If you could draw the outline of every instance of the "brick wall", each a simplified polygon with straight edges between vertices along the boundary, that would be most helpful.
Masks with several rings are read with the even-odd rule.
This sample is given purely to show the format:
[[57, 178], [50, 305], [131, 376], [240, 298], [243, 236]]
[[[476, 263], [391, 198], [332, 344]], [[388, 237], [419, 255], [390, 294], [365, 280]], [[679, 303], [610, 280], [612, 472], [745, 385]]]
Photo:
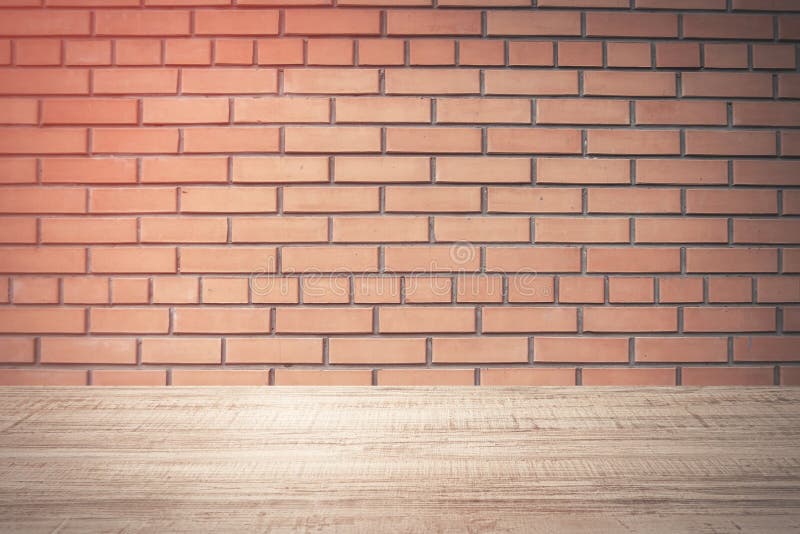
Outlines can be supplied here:
[[1, 0], [0, 21], [0, 384], [508, 384], [763, 385], [800, 383], [800, 147], [799, 2], [789, 0], [548, 0], [300, 0]]

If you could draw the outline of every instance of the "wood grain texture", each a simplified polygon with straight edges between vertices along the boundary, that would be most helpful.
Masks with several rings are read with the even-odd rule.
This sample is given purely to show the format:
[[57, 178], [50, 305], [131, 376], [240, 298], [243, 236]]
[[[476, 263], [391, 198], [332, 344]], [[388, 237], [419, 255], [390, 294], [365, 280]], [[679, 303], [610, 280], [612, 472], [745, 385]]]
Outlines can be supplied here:
[[402, 532], [638, 532], [799, 532], [800, 524], [800, 389], [754, 388], [392, 388], [372, 387], [322, 388], [205, 388], [0, 388], [0, 531], [29, 532]]

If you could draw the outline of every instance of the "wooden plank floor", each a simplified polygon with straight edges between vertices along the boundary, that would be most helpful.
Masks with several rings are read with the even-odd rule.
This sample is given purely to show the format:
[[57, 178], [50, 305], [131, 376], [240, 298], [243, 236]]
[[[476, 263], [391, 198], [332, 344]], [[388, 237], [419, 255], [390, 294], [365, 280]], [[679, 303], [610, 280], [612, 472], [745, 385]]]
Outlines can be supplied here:
[[27, 532], [424, 532], [524, 532], [528, 533], [603, 532], [800, 532], [800, 388], [634, 388], [235, 388], [0, 388], [0, 531]]

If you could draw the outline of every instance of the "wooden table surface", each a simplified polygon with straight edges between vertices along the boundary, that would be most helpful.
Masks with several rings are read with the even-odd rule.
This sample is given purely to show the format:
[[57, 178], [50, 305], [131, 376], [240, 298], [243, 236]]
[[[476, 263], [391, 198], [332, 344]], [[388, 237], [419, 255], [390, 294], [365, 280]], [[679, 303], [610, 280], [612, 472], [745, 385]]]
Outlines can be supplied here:
[[800, 388], [398, 388], [0, 388], [0, 532], [370, 532], [523, 532], [528, 533], [603, 532], [771, 533], [800, 531]]

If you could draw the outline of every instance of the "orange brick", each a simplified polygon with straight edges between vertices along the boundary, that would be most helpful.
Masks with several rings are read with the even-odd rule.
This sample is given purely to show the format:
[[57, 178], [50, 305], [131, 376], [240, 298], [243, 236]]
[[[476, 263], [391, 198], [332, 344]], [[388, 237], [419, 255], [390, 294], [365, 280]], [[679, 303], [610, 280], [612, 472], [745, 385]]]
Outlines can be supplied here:
[[38, 102], [34, 99], [3, 99], [0, 103], [0, 124], [22, 124], [35, 125], [38, 121]]
[[678, 17], [673, 14], [649, 13], [625, 13], [603, 12], [591, 12], [586, 14], [586, 36], [597, 37], [619, 36], [628, 37], [644, 37], [648, 38], [659, 37], [678, 37]]
[[728, 183], [728, 170], [726, 161], [718, 160], [655, 159], [641, 159], [636, 161], [637, 183], [646, 184], [670, 184], [715, 185]]
[[400, 278], [392, 276], [368, 275], [363, 276], [355, 276], [353, 282], [354, 298], [354, 302], [358, 304], [379, 303], [400, 303]]
[[153, 277], [153, 304], [186, 304], [197, 303], [199, 300], [199, 279], [196, 277], [159, 277]]
[[464, 217], [460, 216], [454, 217], [441, 216], [434, 219], [434, 236], [437, 241], [504, 242], [530, 242], [530, 223], [528, 218], [491, 216], [492, 217]]
[[109, 282], [108, 278], [102, 277], [65, 277], [63, 280], [63, 300], [65, 304], [109, 304]]
[[89, 317], [90, 331], [94, 333], [125, 333], [148, 334], [162, 334], [167, 333], [169, 326], [169, 309], [163, 308], [91, 308]]
[[[485, 90], [487, 95], [578, 95], [578, 79], [577, 72], [568, 70], [548, 71], [515, 70], [485, 70]], [[589, 72], [583, 75], [588, 76]]]
[[41, 362], [49, 364], [73, 364], [77, 363], [98, 364], [136, 364], [136, 340], [131, 338], [44, 337], [41, 341]]
[[552, 42], [544, 41], [510, 41], [508, 45], [508, 64], [516, 66], [553, 66], [554, 62], [554, 47]]
[[344, 123], [351, 122], [355, 123], [370, 122], [388, 123], [395, 122], [416, 122], [429, 123], [431, 119], [431, 99], [427, 98], [407, 97], [337, 97], [336, 102], [336, 123]]
[[441, 188], [426, 186], [415, 187], [403, 186], [393, 187], [385, 187], [385, 208], [387, 212], [476, 212], [480, 210], [480, 188], [474, 187], [453, 187]]
[[653, 303], [655, 299], [654, 282], [654, 278], [634, 277], [609, 277], [609, 281], [608, 298], [610, 303]]
[[604, 282], [602, 277], [572, 276], [561, 276], [559, 279], [559, 303], [603, 303], [604, 299]]
[[523, 153], [546, 154], [579, 154], [581, 150], [581, 131], [574, 129], [546, 129], [530, 128], [526, 129], [508, 128], [488, 128], [487, 149], [489, 153]]
[[[141, 94], [176, 94], [178, 85], [178, 71], [174, 69], [163, 69], [132, 68], [128, 69], [100, 69], [93, 72], [94, 94], [118, 94], [122, 95]], [[183, 83], [183, 90], [187, 92], [187, 84]]]
[[188, 273], [239, 273], [274, 272], [276, 263], [276, 251], [275, 247], [243, 246], [228, 247], [224, 246], [209, 246], [205, 247], [181, 247], [180, 252], [180, 264], [181, 272]]
[[181, 211], [191, 213], [267, 213], [276, 211], [276, 189], [272, 187], [185, 187], [181, 188]]
[[683, 316], [684, 328], [685, 332], [766, 332], [775, 331], [776, 325], [776, 308], [760, 307], [744, 307], [685, 307]]
[[2, 21], [0, 21], [0, 34], [8, 36], [63, 35], [90, 35], [90, 12], [75, 10], [66, 11], [22, 10], [4, 10]]
[[122, 66], [131, 66], [160, 65], [162, 62], [162, 41], [155, 39], [119, 39], [115, 41], [114, 52], [115, 64]]
[[430, 162], [428, 158], [422, 157], [368, 157], [363, 156], [355, 157], [344, 156], [335, 158], [335, 182], [430, 182]]
[[49, 277], [16, 277], [13, 282], [13, 301], [17, 304], [35, 304], [58, 303], [58, 279]]
[[38, 248], [24, 247], [0, 247], [0, 273], [86, 273], [86, 256], [85, 249], [77, 247]]
[[680, 153], [680, 136], [678, 131], [674, 130], [589, 130], [587, 134], [588, 144], [588, 153], [593, 154], [613, 154], [626, 155], [630, 154], [645, 155], [664, 155], [669, 154], [676, 155]]
[[133, 158], [47, 158], [41, 160], [41, 167], [42, 181], [52, 183], [129, 183], [136, 182], [137, 176], [137, 161]]
[[276, 38], [274, 39], [260, 39], [256, 41], [257, 45], [257, 63], [260, 65], [302, 65], [304, 62], [304, 46], [303, 39], [291, 38]]
[[481, 123], [512, 123], [531, 124], [531, 110], [530, 101], [526, 99], [452, 98], [438, 98], [437, 103], [437, 123], [464, 123], [468, 124]]
[[83, 99], [69, 99], [49, 98], [42, 101], [42, 123], [47, 124], [135, 124], [137, 120], [137, 99], [103, 99], [99, 98]]
[[385, 333], [395, 333], [462, 332], [474, 332], [476, 323], [475, 312], [474, 308], [468, 307], [441, 307], [428, 306], [414, 308], [392, 307], [382, 307], [379, 311], [379, 331]]
[[615, 124], [626, 125], [630, 123], [628, 102], [620, 100], [601, 100], [537, 99], [536, 104], [536, 124]]
[[434, 276], [425, 276], [413, 275], [404, 278], [405, 300], [406, 303], [449, 303], [452, 299], [452, 279], [448, 277]]
[[642, 337], [635, 340], [636, 362], [727, 362], [727, 338], [703, 337], [679, 338], [657, 337]]
[[286, 183], [301, 182], [327, 182], [329, 178], [329, 163], [327, 157], [233, 157], [233, 181], [250, 183], [265, 182], [282, 182]]
[[580, 249], [575, 247], [551, 247], [537, 246], [535, 247], [486, 247], [486, 269], [490, 271], [539, 272], [580, 272]]
[[488, 211], [504, 213], [580, 213], [582, 201], [580, 189], [570, 188], [556, 188], [552, 187], [542, 188], [537, 187], [522, 189], [514, 187], [488, 187]]
[[427, 95], [432, 94], [480, 94], [480, 82], [479, 69], [458, 69], [432, 68], [430, 69], [385, 69], [385, 89], [387, 94]]
[[323, 360], [323, 346], [322, 339], [310, 338], [249, 338], [235, 337], [226, 339], [226, 363], [231, 364], [257, 364], [262, 363], [285, 364], [321, 364]]
[[179, 307], [175, 308], [174, 331], [178, 333], [196, 333], [200, 334], [217, 333], [221, 334], [232, 333], [267, 333], [271, 330], [269, 325], [270, 315], [269, 308], [205, 307], [207, 308]]
[[374, 94], [378, 92], [379, 86], [378, 69], [356, 69], [316, 68], [318, 69], [286, 69], [284, 76], [284, 90], [290, 94], [353, 94], [357, 93], [366, 94]]
[[74, 188], [50, 187], [46, 188], [26, 187], [3, 187], [4, 194], [0, 196], [0, 213], [82, 213], [86, 211], [85, 193], [84, 189]]
[[528, 339], [524, 337], [458, 337], [456, 338], [434, 338], [432, 342], [432, 358], [434, 363], [524, 363], [528, 361]]
[[261, 216], [257, 217], [237, 217], [232, 220], [232, 242], [264, 243], [277, 242], [281, 243], [300, 242], [314, 242], [327, 241], [328, 231], [328, 220], [324, 217], [293, 217], [267, 218]]
[[37, 238], [37, 219], [32, 217], [3, 217], [3, 226], [0, 226], [0, 243], [26, 243], [31, 244], [36, 242]]
[[177, 208], [176, 193], [174, 188], [94, 188], [91, 192], [89, 211], [93, 213], [110, 213], [175, 212]]
[[580, 363], [628, 363], [628, 338], [594, 338], [588, 337], [584, 338], [564, 337], [535, 337], [533, 341], [533, 354], [534, 362], [561, 363], [575, 362]]
[[16, 65], [59, 65], [61, 62], [61, 41], [52, 39], [26, 39], [16, 41]]
[[402, 65], [404, 62], [405, 52], [404, 41], [400, 39], [358, 39], [358, 57], [359, 65], [375, 66], [376, 65]]
[[[192, 157], [181, 156], [177, 157], [142, 158], [142, 183], [169, 183], [192, 182], [226, 182], [228, 175], [228, 158], [223, 156], [215, 157]], [[172, 191], [174, 197], [174, 188]]]
[[87, 130], [82, 128], [68, 128], [46, 129], [27, 127], [0, 128], [0, 154], [82, 154], [87, 152]]
[[201, 10], [195, 10], [195, 34], [202, 35], [273, 35], [278, 34], [279, 10]]
[[483, 307], [482, 322], [483, 333], [502, 333], [523, 332], [527, 333], [552, 332], [577, 332], [577, 308], [563, 307], [491, 307]]
[[481, 31], [481, 17], [479, 12], [466, 10], [451, 10], [437, 11], [429, 10], [388, 10], [387, 15], [387, 31], [389, 35], [479, 35]]
[[330, 338], [329, 343], [329, 358], [331, 364], [425, 364], [426, 346], [425, 338]]
[[143, 123], [148, 124], [184, 124], [207, 123], [227, 123], [229, 118], [228, 107], [228, 100], [224, 98], [144, 98], [143, 103]]
[[711, 218], [637, 218], [635, 225], [636, 243], [726, 243], [728, 239], [728, 228], [727, 219]]
[[628, 219], [624, 218], [566, 218], [560, 217], [556, 218], [536, 217], [535, 222], [535, 242], [540, 243], [624, 243], [630, 241], [630, 231]]
[[187, 242], [204, 243], [227, 242], [227, 220], [221, 217], [215, 218], [186, 217], [182, 218], [142, 217], [141, 222], [141, 243], [174, 243]]
[[137, 239], [136, 218], [86, 218], [82, 219], [49, 217], [41, 220], [41, 238], [43, 243], [135, 243]]
[[771, 75], [764, 73], [702, 72], [684, 72], [682, 76], [682, 96], [709, 97], [772, 97], [772, 86]]
[[7, 386], [83, 386], [87, 384], [87, 371], [83, 370], [37, 370], [15, 369], [2, 369], [0, 372], [0, 385]]
[[455, 65], [455, 58], [456, 44], [454, 40], [450, 39], [414, 39], [410, 41], [409, 50], [409, 61], [411, 65]]
[[777, 250], [762, 248], [689, 248], [686, 252], [686, 263], [687, 271], [691, 273], [740, 272], [777, 272]]
[[636, 124], [659, 125], [727, 125], [727, 111], [725, 102], [703, 102], [656, 100], [638, 101], [636, 105]]
[[149, 282], [147, 278], [115, 278], [111, 280], [111, 288], [112, 304], [117, 304], [121, 303], [128, 304], [146, 304], [149, 300]]
[[609, 67], [651, 67], [651, 43], [625, 42], [607, 42], [607, 63]]
[[122, 35], [139, 36], [189, 35], [190, 31], [190, 12], [180, 10], [118, 10], [106, 11], [102, 10], [95, 13], [95, 26], [97, 35], [110, 35], [117, 36]]
[[456, 157], [437, 157], [436, 176], [437, 182], [491, 183], [529, 183], [531, 178], [530, 161], [526, 158], [482, 157], [478, 158]]
[[190, 38], [192, 39], [167, 39], [165, 42], [165, 63], [168, 65], [210, 65], [212, 55], [211, 48], [211, 41], [207, 39]]
[[372, 373], [369, 369], [347, 370], [318, 370], [296, 369], [280, 369], [275, 369], [274, 380], [275, 385], [286, 386], [296, 385], [311, 386], [367, 386], [372, 384]]
[[277, 152], [279, 148], [279, 129], [272, 127], [196, 127], [183, 129], [183, 150], [187, 153], [204, 153], [221, 152], [225, 153], [246, 152]]
[[350, 285], [348, 277], [335, 275], [325, 276], [317, 275], [312, 273], [302, 278], [300, 288], [304, 304], [347, 304], [350, 300]]
[[682, 370], [682, 385], [689, 386], [773, 386], [773, 367], [687, 367]]
[[93, 273], [174, 273], [176, 266], [176, 252], [174, 248], [166, 247], [134, 247], [95, 247], [91, 249], [91, 267]]
[[582, 372], [582, 384], [586, 386], [675, 386], [675, 368], [629, 368], [621, 367], [619, 368], [584, 368]]
[[538, 368], [534, 369], [526, 368], [487, 368], [480, 371], [481, 385], [488, 386], [575, 386], [576, 373], [574, 368]]
[[721, 131], [687, 130], [685, 134], [686, 154], [691, 155], [776, 155], [776, 139], [773, 132], [756, 130], [746, 131]]
[[379, 205], [378, 189], [374, 187], [348, 186], [338, 186], [334, 187], [323, 186], [319, 187], [300, 187], [286, 188], [283, 192], [283, 207], [285, 212], [359, 212], [378, 211]]
[[339, 246], [305, 246], [301, 247], [283, 247], [281, 256], [283, 273], [298, 273], [309, 272], [313, 273], [326, 272], [376, 272], [378, 268], [377, 247]]
[[635, 247], [607, 247], [605, 248], [589, 248], [587, 252], [587, 272], [611, 272], [628, 273], [651, 272], [680, 272], [680, 249], [676, 248]]
[[592, 213], [680, 213], [681, 208], [680, 189], [650, 188], [627, 188], [589, 188], [588, 193], [588, 211]]
[[381, 386], [463, 386], [474, 385], [474, 371], [471, 369], [379, 369], [377, 375], [377, 384]]
[[368, 152], [375, 153], [381, 151], [381, 131], [378, 127], [295, 127], [287, 126], [284, 130], [286, 152], [304, 153], [313, 152]]
[[487, 30], [489, 35], [530, 36], [565, 35], [580, 36], [581, 28], [580, 16], [579, 12], [557, 11], [552, 12], [542, 11], [518, 11], [492, 10], [487, 13]]
[[379, 10], [363, 9], [349, 9], [345, 10], [323, 9], [293, 9], [287, 11], [285, 17], [285, 30], [287, 34], [312, 35], [328, 35], [343, 34], [376, 35], [380, 33], [380, 14]]
[[[647, 96], [660, 97], [676, 95], [676, 89], [675, 74], [670, 72], [651, 72], [607, 71], [599, 70], [584, 72], [584, 94], [591, 96]], [[695, 73], [684, 73], [687, 76]]]
[[627, 307], [607, 306], [605, 307], [584, 307], [583, 324], [584, 332], [677, 332], [677, 309], [673, 307]]
[[[236, 123], [275, 123], [298, 122], [303, 123], [328, 122], [330, 117], [330, 106], [329, 99], [314, 97], [307, 98], [297, 97], [292, 98], [280, 97], [261, 97], [259, 98], [236, 98], [234, 102], [234, 115]], [[227, 122], [227, 110], [224, 118]]]
[[116, 128], [112, 129], [102, 128], [94, 128], [93, 133], [92, 149], [96, 153], [177, 153], [179, 144], [179, 130], [172, 128]]
[[29, 68], [23, 70], [19, 69], [0, 68], [0, 94], [24, 94], [28, 95], [39, 94], [48, 94], [86, 95], [89, 91], [89, 74], [87, 70], [71, 69]]
[[264, 386], [268, 385], [268, 372], [264, 370], [232, 370], [228, 369], [206, 370], [207, 369], [199, 370], [177, 369], [172, 372], [172, 380], [171, 385], [176, 386]]
[[503, 298], [503, 282], [502, 277], [493, 275], [480, 275], [462, 275], [457, 278], [457, 289], [456, 294], [457, 302], [462, 303], [494, 302], [495, 303], [502, 302]]
[[[142, 339], [141, 346], [142, 362], [148, 364], [217, 364], [221, 362], [221, 340], [212, 338], [156, 338], [148, 337]], [[179, 313], [184, 310], [180, 308]]]
[[278, 308], [276, 312], [276, 332], [281, 333], [368, 333], [372, 332], [373, 315], [371, 308], [353, 307], [346, 308], [336, 307], [304, 307], [300, 308]]
[[508, 276], [508, 302], [513, 303], [550, 303], [554, 302], [555, 293], [554, 288], [554, 276], [548, 276], [538, 275], [535, 273], [524, 273], [526, 274]]
[[215, 64], [220, 65], [249, 65], [253, 64], [254, 58], [253, 48], [253, 40], [231, 39], [216, 39], [214, 42], [214, 56]]
[[275, 69], [265, 68], [254, 69], [244, 68], [225, 68], [225, 76], [219, 76], [219, 70], [196, 68], [194, 69], [184, 69], [181, 74], [181, 85], [183, 94], [265, 94], [277, 92], [277, 73]]
[[631, 180], [630, 173], [630, 165], [628, 160], [620, 159], [586, 158], [536, 158], [536, 175], [537, 183], [564, 183], [569, 184], [596, 183], [607, 184], [605, 183], [629, 184]]
[[479, 252], [476, 247], [432, 246], [423, 246], [388, 246], [384, 248], [385, 260], [385, 269], [389, 272], [422, 272], [476, 271], [479, 267]]
[[166, 371], [160, 370], [115, 370], [99, 369], [92, 371], [92, 385], [97, 386], [145, 386], [149, 387], [166, 385]]
[[278, 276], [256, 271], [256, 274], [251, 274], [249, 283], [251, 290], [251, 299], [253, 303], [288, 304], [295, 304], [299, 302], [299, 285], [298, 278], [294, 277], [278, 277]]
[[403, 217], [381, 216], [379, 217], [334, 217], [333, 222], [333, 229], [332, 234], [334, 242], [428, 242], [428, 217]]

